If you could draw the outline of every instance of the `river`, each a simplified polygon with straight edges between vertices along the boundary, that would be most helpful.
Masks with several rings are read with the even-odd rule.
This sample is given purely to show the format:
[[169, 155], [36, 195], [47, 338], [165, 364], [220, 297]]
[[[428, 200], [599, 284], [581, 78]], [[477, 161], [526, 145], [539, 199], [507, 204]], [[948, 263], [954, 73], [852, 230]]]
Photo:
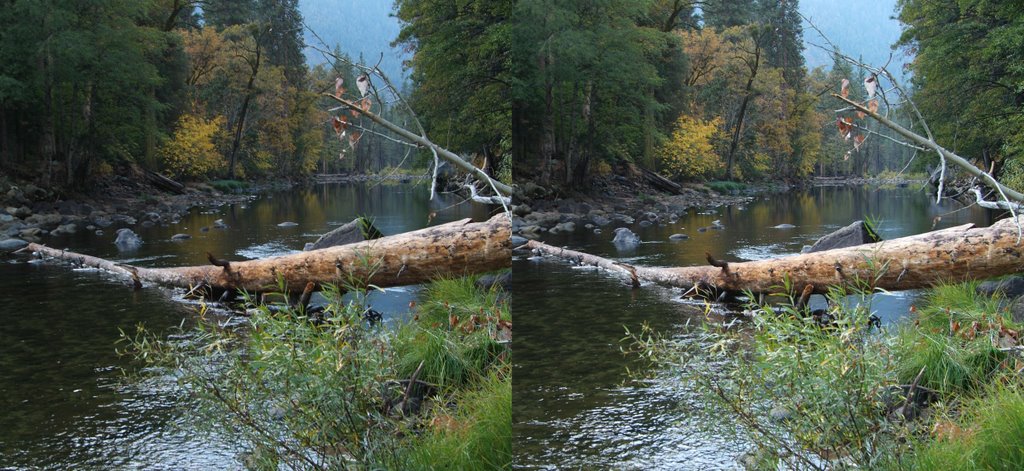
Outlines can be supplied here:
[[[188, 404], [170, 376], [151, 376], [144, 379], [128, 379], [122, 370], [136, 373], [138, 365], [115, 354], [120, 329], [130, 332], [140, 323], [157, 333], [194, 320], [194, 307], [180, 301], [174, 292], [154, 287], [136, 291], [102, 273], [43, 263], [27, 263], [25, 257], [0, 260], [0, 299], [4, 308], [0, 318], [0, 469], [237, 469], [244, 444], [232, 443], [215, 432], [199, 432], [189, 418]], [[136, 252], [120, 253], [114, 244], [114, 226], [101, 236], [86, 232], [43, 240], [48, 245], [143, 266], [171, 266], [204, 264], [207, 251], [232, 260], [266, 257], [298, 250], [321, 234], [356, 217], [367, 216], [386, 236], [468, 217], [485, 221], [489, 215], [488, 208], [443, 195], [431, 202], [425, 185], [360, 183], [324, 185], [265, 194], [246, 203], [194, 209], [176, 225], [133, 228], [145, 242]], [[409, 302], [417, 296], [417, 287], [403, 287], [372, 294], [369, 302], [391, 322], [406, 318]], [[229, 228], [200, 231], [222, 218]], [[171, 242], [172, 234], [189, 233], [193, 239]], [[299, 223], [294, 227], [278, 227], [285, 220]]]
[[[514, 369], [513, 433], [516, 469], [738, 469], [737, 457], [749, 447], [697, 424], [701, 393], [683, 389], [667, 372], [641, 371], [652, 379], [632, 380], [626, 371], [644, 368], [637, 358], [621, 354], [626, 327], [635, 333], [645, 321], [659, 333], [693, 341], [692, 330], [705, 320], [703, 305], [681, 299], [681, 291], [653, 286], [634, 291], [623, 280], [592, 268], [579, 268], [517, 252], [513, 261], [513, 311], [517, 317]], [[857, 219], [871, 218], [885, 240], [971, 222], [985, 227], [993, 221], [993, 214], [977, 206], [965, 208], [956, 203], [937, 204], [917, 188], [821, 187], [808, 190], [758, 196], [743, 204], [686, 212], [675, 224], [632, 229], [645, 241], [635, 251], [619, 252], [612, 243], [611, 225], [598, 235], [582, 229], [570, 234], [546, 235], [543, 241], [638, 265], [681, 266], [706, 264], [705, 251], [729, 261], [754, 260], [798, 253], [802, 246]], [[906, 292], [875, 296], [871, 306], [885, 323], [896, 322], [907, 312], [918, 293]], [[729, 322], [738, 318], [717, 305], [712, 321]], [[726, 229], [698, 232], [697, 228], [710, 226], [717, 219]], [[687, 233], [689, 240], [669, 241], [670, 234]], [[779, 224], [793, 224], [793, 229], [774, 229]]]

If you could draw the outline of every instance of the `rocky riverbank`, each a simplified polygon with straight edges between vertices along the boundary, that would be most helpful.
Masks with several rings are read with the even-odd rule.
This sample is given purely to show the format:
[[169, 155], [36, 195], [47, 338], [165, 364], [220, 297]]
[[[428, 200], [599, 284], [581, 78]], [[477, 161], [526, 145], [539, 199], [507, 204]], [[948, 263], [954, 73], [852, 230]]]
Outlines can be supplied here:
[[641, 227], [673, 223], [690, 208], [704, 208], [741, 203], [750, 200], [750, 195], [724, 195], [700, 184], [686, 184], [679, 195], [662, 193], [640, 182], [616, 176], [594, 181], [592, 192], [561, 195], [535, 183], [527, 182], [522, 187], [521, 196], [517, 197], [513, 210], [513, 235], [525, 238], [537, 238], [546, 233], [554, 234], [582, 230], [598, 233], [618, 227], [637, 225]]
[[122, 176], [115, 176], [95, 183], [88, 193], [66, 195], [28, 183], [0, 182], [0, 254], [16, 250], [31, 242], [44, 243], [48, 237], [77, 233], [83, 231], [93, 232], [99, 235], [122, 228], [145, 227], [176, 224], [191, 208], [199, 206], [208, 207], [245, 201], [253, 198], [253, 194], [279, 185], [252, 185], [245, 193], [223, 193], [204, 183], [188, 184], [184, 194], [179, 195], [162, 192], [147, 184]]

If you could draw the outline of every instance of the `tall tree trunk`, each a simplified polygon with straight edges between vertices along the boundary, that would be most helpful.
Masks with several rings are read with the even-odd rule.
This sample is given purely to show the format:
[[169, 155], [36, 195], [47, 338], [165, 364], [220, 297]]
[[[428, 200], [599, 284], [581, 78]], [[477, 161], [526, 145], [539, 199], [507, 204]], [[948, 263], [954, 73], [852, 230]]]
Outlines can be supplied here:
[[251, 99], [255, 93], [255, 88], [254, 83], [260, 68], [262, 51], [259, 37], [254, 35], [255, 53], [255, 58], [251, 60], [246, 59], [251, 69], [251, 73], [247, 83], [245, 95], [241, 107], [229, 158], [229, 163], [228, 174], [233, 179], [236, 175], [237, 153], [239, 148], [245, 122]]
[[759, 43], [755, 43], [754, 58], [753, 64], [748, 64], [751, 72], [746, 85], [743, 98], [737, 118], [727, 157], [726, 176], [727, 181], [733, 179], [733, 170], [738, 143], [740, 139], [746, 111], [753, 94], [753, 84], [759, 69], [761, 51]]

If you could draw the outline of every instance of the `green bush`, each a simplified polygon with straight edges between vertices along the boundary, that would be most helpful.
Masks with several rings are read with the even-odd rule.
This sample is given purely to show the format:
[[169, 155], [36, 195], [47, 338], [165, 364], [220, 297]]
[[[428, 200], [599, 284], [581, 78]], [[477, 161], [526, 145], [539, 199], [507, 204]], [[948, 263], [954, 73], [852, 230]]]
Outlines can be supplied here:
[[747, 187], [744, 183], [732, 181], [712, 181], [705, 183], [705, 185], [718, 193], [730, 193], [734, 191], [741, 191], [746, 189]]

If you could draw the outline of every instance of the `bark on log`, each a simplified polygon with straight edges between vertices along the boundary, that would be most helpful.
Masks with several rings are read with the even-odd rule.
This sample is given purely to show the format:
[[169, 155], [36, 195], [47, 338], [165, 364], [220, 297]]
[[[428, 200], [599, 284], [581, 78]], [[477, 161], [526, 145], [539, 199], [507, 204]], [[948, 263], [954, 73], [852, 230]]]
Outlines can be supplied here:
[[969, 224], [923, 234], [858, 246], [759, 261], [722, 263], [723, 267], [707, 266], [667, 268], [637, 266], [633, 267], [589, 254], [551, 246], [537, 241], [530, 241], [524, 246], [540, 253], [571, 260], [576, 263], [601, 267], [628, 277], [686, 289], [701, 288], [730, 292], [749, 290], [755, 293], [778, 293], [786, 280], [799, 292], [809, 284], [815, 293], [825, 293], [829, 286], [863, 283], [872, 288], [903, 290], [924, 288], [940, 283], [986, 278], [1024, 271], [1024, 243], [1018, 240], [1017, 225], [1013, 219], [1003, 219], [986, 228], [976, 228]]
[[382, 287], [417, 284], [441, 277], [487, 272], [509, 267], [511, 263], [511, 226], [507, 217], [501, 214], [479, 224], [466, 219], [407, 233], [351, 244], [263, 259], [197, 266], [166, 268], [146, 268], [122, 264], [99, 258], [30, 243], [26, 249], [54, 258], [104, 270], [126, 278], [138, 287], [145, 283], [185, 288], [204, 285], [212, 288], [229, 290], [244, 289], [253, 292], [276, 290], [278, 276], [283, 277], [293, 294], [301, 293], [308, 282], [322, 283], [340, 283], [352, 279]]

